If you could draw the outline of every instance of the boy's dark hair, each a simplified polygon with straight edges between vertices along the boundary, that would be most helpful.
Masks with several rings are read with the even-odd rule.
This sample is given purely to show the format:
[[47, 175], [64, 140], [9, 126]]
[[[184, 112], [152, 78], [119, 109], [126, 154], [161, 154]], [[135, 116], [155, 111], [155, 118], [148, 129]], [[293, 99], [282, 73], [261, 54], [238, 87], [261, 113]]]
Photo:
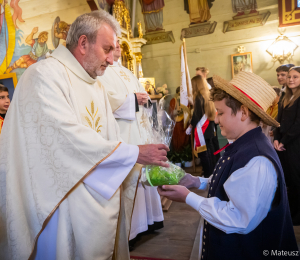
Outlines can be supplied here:
[[280, 88], [275, 87], [273, 88], [277, 95], [278, 96], [280, 96], [281, 91]]
[[9, 92], [7, 87], [6, 87], [0, 83], [0, 92]]
[[276, 72], [284, 71], [285, 72], [289, 72], [290, 68], [294, 67], [296, 65], [292, 64], [286, 64], [279, 66], [276, 70]]
[[[232, 109], [232, 112], [235, 116], [243, 104], [237, 100], [221, 89], [215, 87], [210, 90], [210, 97], [211, 101], [220, 101], [224, 99], [225, 99], [225, 104]], [[261, 120], [259, 116], [258, 116], [249, 109], [249, 116], [250, 120], [258, 124], [259, 124]]]
[[176, 94], [180, 93], [180, 86], [176, 88]]

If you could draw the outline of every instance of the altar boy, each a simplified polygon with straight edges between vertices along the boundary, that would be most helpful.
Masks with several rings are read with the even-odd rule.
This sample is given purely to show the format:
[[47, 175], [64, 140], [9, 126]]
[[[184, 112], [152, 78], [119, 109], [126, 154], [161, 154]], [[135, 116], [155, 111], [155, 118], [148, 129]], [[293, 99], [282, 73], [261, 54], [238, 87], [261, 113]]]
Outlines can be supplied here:
[[[200, 178], [187, 175], [181, 182], [181, 186], [169, 186], [165, 185], [159, 188], [160, 194], [174, 201], [185, 202], [199, 212], [201, 216], [200, 227], [200, 238], [198, 259], [221, 260], [242, 260], [265, 259], [266, 255], [270, 257], [283, 256], [282, 253], [295, 256], [299, 254], [291, 220], [282, 168], [277, 155], [271, 144], [258, 126], [260, 120], [269, 125], [279, 126], [277, 122], [266, 113], [268, 108], [276, 97], [276, 94], [270, 85], [257, 75], [247, 72], [240, 72], [234, 79], [229, 82], [218, 76], [213, 77], [215, 88], [211, 90], [211, 98], [214, 103], [218, 113], [214, 122], [220, 125], [221, 133], [225, 138], [235, 141], [227, 147], [224, 154], [219, 160], [210, 178]], [[186, 188], [208, 189], [208, 198], [200, 197]]]

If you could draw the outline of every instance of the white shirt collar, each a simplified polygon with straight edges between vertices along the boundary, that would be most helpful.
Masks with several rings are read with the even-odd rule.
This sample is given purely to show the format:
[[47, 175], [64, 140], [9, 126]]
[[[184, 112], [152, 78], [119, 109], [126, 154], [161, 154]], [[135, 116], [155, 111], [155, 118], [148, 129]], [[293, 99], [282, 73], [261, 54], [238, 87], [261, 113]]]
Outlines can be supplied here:
[[118, 61], [114, 61], [113, 64], [113, 66], [118, 66], [119, 67], [120, 66]]

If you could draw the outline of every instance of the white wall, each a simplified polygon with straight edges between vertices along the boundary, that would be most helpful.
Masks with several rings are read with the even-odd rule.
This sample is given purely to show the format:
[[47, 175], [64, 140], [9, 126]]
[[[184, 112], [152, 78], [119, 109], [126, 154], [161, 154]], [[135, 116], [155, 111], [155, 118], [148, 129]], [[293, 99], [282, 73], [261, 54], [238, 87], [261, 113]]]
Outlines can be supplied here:
[[[271, 56], [265, 51], [279, 35], [278, 28], [278, 0], [257, 0], [258, 10], [261, 14], [270, 10], [271, 14], [267, 22], [264, 26], [241, 30], [231, 32], [223, 33], [223, 22], [231, 19], [235, 15], [232, 11], [231, 0], [215, 0], [211, 9], [211, 22], [215, 21], [218, 23], [214, 33], [209, 35], [190, 38], [186, 39], [188, 62], [191, 78], [195, 73], [195, 67], [204, 66], [209, 68], [210, 72], [209, 76], [216, 74], [230, 81], [232, 75], [231, 66], [230, 55], [237, 53], [237, 46], [242, 45], [246, 47], [246, 52], [252, 52], [254, 73], [258, 74], [272, 85], [278, 85], [275, 70], [280, 64], [278, 61], [274, 63]], [[143, 46], [142, 51], [143, 57], [142, 62], [144, 77], [155, 77], [157, 85], [167, 84], [173, 94], [175, 91], [176, 87], [180, 85], [180, 58], [179, 54], [181, 29], [189, 26], [189, 16], [184, 10], [183, 0], [165, 0], [164, 14], [164, 29], [167, 31], [172, 30], [175, 38], [175, 44], [170, 42]], [[300, 26], [293, 26], [286, 29], [285, 35], [300, 46], [300, 34], [299, 32]], [[137, 9], [136, 21], [140, 20], [144, 23], [140, 5], [138, 2]], [[299, 64], [300, 47], [296, 51], [291, 63]], [[197, 48], [200, 52], [196, 52]]]

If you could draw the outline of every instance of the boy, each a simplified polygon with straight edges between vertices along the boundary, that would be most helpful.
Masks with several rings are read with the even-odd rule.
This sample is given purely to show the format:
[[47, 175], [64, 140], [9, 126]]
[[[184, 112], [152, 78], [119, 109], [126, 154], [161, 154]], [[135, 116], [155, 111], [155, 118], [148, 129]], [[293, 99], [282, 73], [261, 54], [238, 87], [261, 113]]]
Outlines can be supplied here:
[[[269, 125], [280, 125], [270, 116], [266, 112], [276, 97], [276, 94], [270, 85], [257, 75], [247, 72], [240, 72], [233, 80], [229, 82], [217, 76], [213, 77], [215, 87], [211, 92], [211, 98], [214, 102], [218, 113], [214, 122], [220, 125], [221, 133], [225, 138], [235, 141], [225, 149], [224, 154], [219, 160], [213, 173], [210, 178], [198, 178], [187, 174], [181, 182], [181, 186], [171, 186], [165, 185], [158, 188], [160, 195], [179, 202], [185, 202], [198, 211], [202, 217], [200, 223], [200, 245], [198, 259], [229, 260], [250, 260], [264, 259], [266, 254], [274, 255], [274, 251], [284, 250], [294, 255], [299, 254], [290, 216], [285, 184], [282, 169], [277, 155], [271, 144], [258, 126], [260, 120]], [[204, 198], [189, 191], [186, 187], [191, 188], [208, 189], [208, 197]]]
[[[276, 70], [278, 83], [282, 86], [280, 92], [280, 98], [278, 103], [280, 104], [284, 97], [287, 84], [287, 82], [288, 78], [287, 78], [290, 68], [296, 66], [293, 64], [286, 64], [279, 66]], [[273, 127], [272, 127], [270, 132], [269, 133], [270, 137], [272, 137], [273, 139], [274, 135], [273, 132], [275, 128]]]
[[282, 86], [281, 91], [281, 96], [279, 101], [280, 103], [285, 94], [285, 90], [287, 85], [287, 79], [288, 73], [290, 68], [296, 66], [293, 64], [285, 64], [280, 66], [276, 69], [277, 75], [278, 84]]
[[10, 104], [9, 94], [8, 90], [4, 85], [0, 84], [0, 135], [1, 133], [1, 132], [5, 116]]

